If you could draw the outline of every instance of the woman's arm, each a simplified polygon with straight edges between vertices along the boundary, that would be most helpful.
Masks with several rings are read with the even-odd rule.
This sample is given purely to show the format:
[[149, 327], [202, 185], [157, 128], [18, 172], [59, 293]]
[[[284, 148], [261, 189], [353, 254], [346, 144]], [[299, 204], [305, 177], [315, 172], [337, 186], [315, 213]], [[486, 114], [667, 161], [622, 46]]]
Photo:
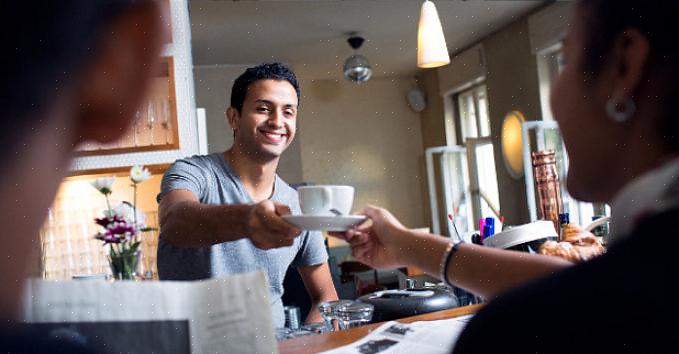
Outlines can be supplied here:
[[[460, 244], [450, 260], [446, 273], [449, 282], [483, 297], [489, 299], [502, 292], [537, 278], [555, 273], [573, 264], [560, 258], [522, 252], [504, 250], [470, 244]], [[420, 269], [433, 276], [440, 277], [440, 266], [443, 261], [443, 254], [450, 240], [440, 236], [413, 231], [407, 231], [405, 242], [410, 244], [411, 254], [404, 254], [405, 262]]]
[[[360, 261], [376, 268], [392, 268], [408, 266], [414, 266], [435, 277], [440, 278], [440, 269], [444, 254], [451, 240], [441, 236], [410, 230], [404, 227], [387, 211], [381, 208], [369, 207], [362, 212], [372, 220], [372, 225], [364, 226], [342, 235], [351, 245], [353, 255]], [[555, 273], [571, 265], [571, 263], [560, 258], [514, 251], [503, 250], [469, 244], [460, 244], [452, 257], [446, 272], [447, 280], [453, 284], [488, 299], [495, 297], [502, 292], [537, 278]]]

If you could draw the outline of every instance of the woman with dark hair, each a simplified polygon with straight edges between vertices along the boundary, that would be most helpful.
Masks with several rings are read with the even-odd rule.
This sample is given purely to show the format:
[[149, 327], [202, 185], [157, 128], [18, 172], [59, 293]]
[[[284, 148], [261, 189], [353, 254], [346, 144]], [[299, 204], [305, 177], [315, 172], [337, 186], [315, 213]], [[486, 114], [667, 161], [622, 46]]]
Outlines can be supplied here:
[[[444, 282], [472, 287], [474, 282], [485, 283], [489, 280], [471, 270], [489, 267], [511, 274], [500, 295], [479, 311], [461, 335], [455, 347], [455, 353], [674, 353], [679, 352], [679, 337], [675, 332], [679, 306], [673, 300], [677, 267], [674, 261], [679, 244], [673, 222], [679, 217], [679, 147], [677, 121], [674, 117], [678, 84], [678, 43], [673, 37], [679, 2], [659, 0], [580, 0], [577, 5], [564, 45], [565, 67], [552, 90], [552, 109], [561, 129], [570, 160], [567, 182], [570, 194], [582, 200], [612, 204], [614, 241], [606, 254], [586, 263], [565, 267], [557, 265], [521, 278], [505, 267], [514, 267], [509, 260], [523, 258], [509, 251], [490, 250], [480, 251], [474, 245], [452, 245], [444, 238], [406, 229], [386, 210], [371, 206], [363, 211], [373, 222], [345, 234], [357, 259], [378, 268], [413, 265], [433, 274], [441, 274]], [[543, 269], [542, 260], [527, 256], [538, 269]], [[526, 260], [517, 262], [519, 270]]]

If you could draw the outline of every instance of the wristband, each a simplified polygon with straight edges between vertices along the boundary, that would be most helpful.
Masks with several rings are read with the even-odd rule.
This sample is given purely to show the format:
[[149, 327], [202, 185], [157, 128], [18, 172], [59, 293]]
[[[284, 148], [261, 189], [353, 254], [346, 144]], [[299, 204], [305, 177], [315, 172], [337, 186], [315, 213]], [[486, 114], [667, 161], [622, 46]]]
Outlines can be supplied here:
[[458, 246], [463, 242], [458, 241], [449, 243], [445, 251], [441, 260], [440, 267], [440, 278], [446, 286], [453, 288], [453, 284], [448, 281], [447, 272], [448, 266], [451, 260], [458, 249]]

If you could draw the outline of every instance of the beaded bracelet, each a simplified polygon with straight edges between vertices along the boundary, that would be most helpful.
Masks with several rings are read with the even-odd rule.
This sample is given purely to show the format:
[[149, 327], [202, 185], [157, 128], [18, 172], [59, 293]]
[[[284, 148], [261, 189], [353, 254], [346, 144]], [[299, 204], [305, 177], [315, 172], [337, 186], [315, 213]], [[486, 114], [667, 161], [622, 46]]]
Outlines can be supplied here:
[[447, 272], [448, 266], [455, 253], [457, 252], [459, 244], [462, 244], [461, 240], [456, 242], [452, 242], [448, 244], [441, 260], [440, 267], [440, 278], [447, 286], [452, 288], [453, 284], [448, 281]]

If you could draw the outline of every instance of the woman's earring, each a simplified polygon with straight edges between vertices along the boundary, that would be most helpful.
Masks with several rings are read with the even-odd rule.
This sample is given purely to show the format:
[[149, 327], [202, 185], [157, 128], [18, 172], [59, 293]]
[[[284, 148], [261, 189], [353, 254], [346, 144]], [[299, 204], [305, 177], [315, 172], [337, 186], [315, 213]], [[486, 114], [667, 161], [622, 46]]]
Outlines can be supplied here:
[[606, 103], [606, 111], [610, 119], [612, 119], [614, 122], [621, 123], [628, 121], [634, 114], [636, 110], [636, 106], [633, 100], [630, 98], [611, 97]]

